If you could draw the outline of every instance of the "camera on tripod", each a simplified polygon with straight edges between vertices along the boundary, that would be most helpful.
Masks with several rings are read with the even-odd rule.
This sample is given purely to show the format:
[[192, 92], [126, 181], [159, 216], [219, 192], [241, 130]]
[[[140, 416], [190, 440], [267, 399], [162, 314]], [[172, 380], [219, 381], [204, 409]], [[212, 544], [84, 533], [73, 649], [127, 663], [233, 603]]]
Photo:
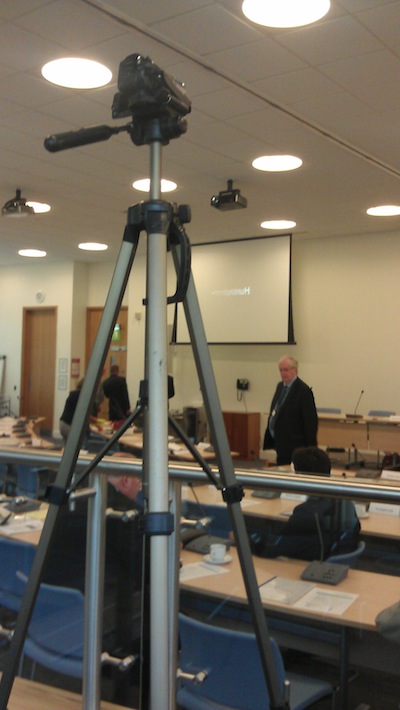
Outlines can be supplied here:
[[118, 79], [119, 93], [115, 94], [112, 107], [112, 118], [123, 118], [131, 115], [137, 118], [150, 118], [165, 115], [171, 117], [183, 116], [191, 112], [191, 102], [187, 96], [184, 85], [162, 70], [148, 57], [144, 57], [139, 54], [131, 54], [120, 63]]

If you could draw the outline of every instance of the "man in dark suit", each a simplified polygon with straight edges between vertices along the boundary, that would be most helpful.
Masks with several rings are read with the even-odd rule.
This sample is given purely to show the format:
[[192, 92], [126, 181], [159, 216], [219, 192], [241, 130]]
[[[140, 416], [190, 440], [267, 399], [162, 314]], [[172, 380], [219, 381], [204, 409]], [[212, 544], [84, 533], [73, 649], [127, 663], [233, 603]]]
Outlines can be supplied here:
[[119, 421], [123, 420], [128, 416], [130, 409], [130, 404], [126, 380], [125, 378], [119, 375], [119, 365], [112, 365], [110, 369], [110, 376], [103, 383], [103, 390], [105, 395], [109, 400], [109, 419], [112, 421]]
[[278, 384], [271, 404], [269, 417], [263, 445], [263, 449], [275, 449], [277, 453], [277, 465], [283, 465], [290, 464], [292, 460], [292, 453], [296, 448], [304, 446], [316, 446], [317, 440], [318, 418], [312, 391], [298, 376], [298, 362], [290, 356], [284, 356], [278, 363], [282, 381]]

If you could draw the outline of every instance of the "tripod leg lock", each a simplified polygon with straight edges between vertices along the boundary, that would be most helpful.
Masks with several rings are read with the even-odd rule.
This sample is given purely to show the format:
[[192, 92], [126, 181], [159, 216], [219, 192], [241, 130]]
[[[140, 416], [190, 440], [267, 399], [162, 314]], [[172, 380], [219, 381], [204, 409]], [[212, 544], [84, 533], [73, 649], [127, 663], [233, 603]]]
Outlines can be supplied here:
[[152, 513], [147, 513], [141, 518], [140, 525], [140, 532], [148, 536], [159, 535], [171, 535], [174, 530], [174, 517], [172, 513], [168, 512], [156, 512]]
[[229, 504], [240, 502], [244, 496], [244, 490], [242, 485], [238, 484], [233, 485], [222, 489], [222, 496], [224, 501]]

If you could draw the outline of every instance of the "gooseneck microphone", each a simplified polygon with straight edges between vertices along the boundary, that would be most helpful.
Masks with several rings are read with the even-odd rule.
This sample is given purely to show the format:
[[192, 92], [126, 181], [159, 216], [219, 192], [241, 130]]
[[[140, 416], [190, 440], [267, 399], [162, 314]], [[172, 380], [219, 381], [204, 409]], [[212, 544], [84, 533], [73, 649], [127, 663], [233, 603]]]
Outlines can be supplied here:
[[361, 399], [364, 393], [364, 390], [362, 389], [357, 402], [356, 406], [354, 410], [354, 413], [350, 414], [346, 414], [346, 417], [352, 419], [358, 419], [362, 418], [362, 415], [357, 414], [357, 410], [359, 406]]

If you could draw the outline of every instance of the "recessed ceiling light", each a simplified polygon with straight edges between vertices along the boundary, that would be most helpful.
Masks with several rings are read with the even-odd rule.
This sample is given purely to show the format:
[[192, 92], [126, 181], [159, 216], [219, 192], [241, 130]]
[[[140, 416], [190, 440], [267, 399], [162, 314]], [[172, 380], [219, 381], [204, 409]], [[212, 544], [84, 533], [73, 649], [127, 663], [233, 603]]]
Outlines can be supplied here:
[[77, 246], [82, 250], [93, 251], [104, 251], [108, 249], [108, 245], [101, 243], [89, 242], [87, 243], [81, 243]]
[[112, 78], [112, 73], [107, 67], [95, 61], [87, 59], [69, 57], [55, 60], [48, 63], [43, 66], [41, 72], [45, 79], [54, 84], [68, 88], [83, 89], [97, 88], [108, 84]]
[[48, 205], [50, 204], [31, 201], [27, 201], [26, 204], [31, 207], [32, 207], [35, 213], [36, 214], [45, 213], [50, 211], [52, 206]]
[[372, 207], [367, 210], [367, 214], [374, 216], [395, 216], [400, 214], [400, 206], [396, 205], [382, 205], [380, 206]]
[[323, 17], [327, 13], [330, 8], [330, 0], [244, 0], [242, 7], [243, 14], [249, 19], [255, 23], [270, 27], [282, 28], [303, 26], [315, 22]]
[[253, 160], [252, 165], [255, 169], [263, 171], [277, 172], [294, 170], [298, 168], [302, 165], [302, 160], [296, 156], [288, 155], [267, 155], [265, 156], [261, 156]]
[[288, 220], [269, 220], [261, 223], [261, 227], [265, 229], [277, 230], [288, 229], [292, 228], [296, 226], [296, 222]]
[[18, 251], [18, 255], [25, 257], [38, 258], [45, 257], [47, 253], [45, 251], [34, 249], [22, 249]]
[[[146, 178], [134, 181], [132, 185], [133, 188], [139, 191], [145, 192], [149, 192], [150, 188], [150, 178]], [[173, 191], [177, 189], [177, 185], [175, 182], [165, 179], [161, 179], [161, 192], [168, 192]]]

